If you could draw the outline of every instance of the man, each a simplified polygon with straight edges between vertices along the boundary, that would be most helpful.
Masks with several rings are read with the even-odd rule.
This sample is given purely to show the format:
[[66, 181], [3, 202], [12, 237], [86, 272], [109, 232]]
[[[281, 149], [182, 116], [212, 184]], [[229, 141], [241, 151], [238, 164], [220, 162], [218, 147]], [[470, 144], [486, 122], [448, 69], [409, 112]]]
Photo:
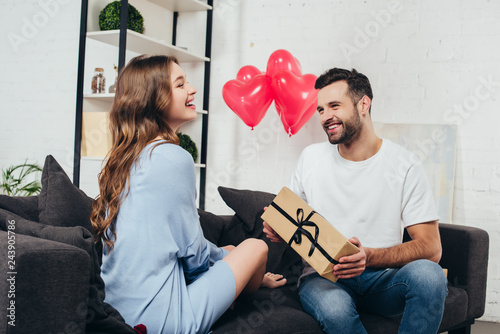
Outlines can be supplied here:
[[[300, 156], [290, 187], [343, 234], [360, 249], [359, 253], [341, 258], [333, 268], [339, 280], [335, 283], [321, 277], [306, 263], [303, 273], [299, 281], [299, 293], [303, 308], [317, 320], [326, 333], [366, 333], [359, 317], [358, 310], [364, 310], [388, 317], [402, 316], [399, 333], [437, 333], [442, 316], [447, 289], [447, 281], [438, 263], [441, 256], [441, 247], [436, 210], [430, 187], [421, 164], [416, 157], [398, 145], [376, 136], [370, 114], [373, 95], [368, 77], [355, 71], [334, 68], [326, 72], [317, 79], [315, 88], [319, 89], [317, 109], [329, 142], [313, 144], [306, 148]], [[271, 240], [277, 242], [282, 239], [264, 222], [264, 231]], [[406, 228], [412, 240], [402, 244], [403, 228]]]

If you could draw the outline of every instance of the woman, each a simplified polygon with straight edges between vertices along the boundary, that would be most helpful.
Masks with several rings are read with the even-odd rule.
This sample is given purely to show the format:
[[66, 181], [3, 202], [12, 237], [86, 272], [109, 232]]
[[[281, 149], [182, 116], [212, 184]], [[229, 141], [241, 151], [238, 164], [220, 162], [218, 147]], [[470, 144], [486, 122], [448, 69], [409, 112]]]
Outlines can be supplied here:
[[[203, 237], [196, 206], [195, 170], [191, 155], [179, 146], [176, 132], [183, 123], [195, 119], [197, 115], [193, 102], [196, 89], [186, 81], [186, 77], [175, 58], [163, 56], [140, 56], [133, 59], [120, 73], [115, 97], [110, 114], [110, 126], [112, 138], [112, 148], [107, 157], [107, 161], [99, 177], [100, 195], [94, 203], [91, 221], [98, 237], [104, 241], [102, 276], [105, 283], [106, 301], [115, 307], [129, 325], [144, 324], [150, 333], [205, 333], [231, 305], [240, 293], [257, 291], [264, 276], [268, 248], [262, 240], [247, 239], [236, 247], [218, 248]], [[281, 277], [266, 276], [270, 287], [285, 283], [275, 281]]]

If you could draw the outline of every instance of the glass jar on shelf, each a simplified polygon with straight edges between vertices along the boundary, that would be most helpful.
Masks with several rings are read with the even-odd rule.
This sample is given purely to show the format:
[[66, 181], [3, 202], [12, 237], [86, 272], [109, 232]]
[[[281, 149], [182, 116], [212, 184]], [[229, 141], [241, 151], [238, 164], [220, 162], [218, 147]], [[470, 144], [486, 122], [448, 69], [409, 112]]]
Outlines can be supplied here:
[[105, 93], [106, 91], [105, 86], [105, 81], [104, 72], [103, 68], [95, 68], [94, 77], [93, 75], [91, 86], [92, 93]]

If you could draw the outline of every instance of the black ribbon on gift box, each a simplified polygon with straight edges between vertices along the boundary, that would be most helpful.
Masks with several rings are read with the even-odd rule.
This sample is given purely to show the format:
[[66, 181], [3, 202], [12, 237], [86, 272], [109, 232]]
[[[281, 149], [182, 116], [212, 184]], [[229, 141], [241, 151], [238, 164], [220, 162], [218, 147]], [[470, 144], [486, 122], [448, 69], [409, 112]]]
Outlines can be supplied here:
[[[325, 258], [330, 262], [334, 264], [338, 264], [339, 262], [332, 258], [317, 242], [319, 234], [319, 228], [314, 222], [309, 220], [316, 213], [314, 210], [304, 219], [304, 212], [302, 208], [297, 208], [297, 220], [295, 220], [286, 212], [274, 202], [270, 204], [281, 214], [298, 228], [287, 243], [291, 246], [293, 242], [300, 245], [302, 241], [302, 235], [306, 236], [311, 242], [311, 246], [308, 254], [309, 258], [313, 253], [315, 249], [318, 249]], [[315, 234], [313, 238], [311, 233], [302, 226], [313, 226], [315, 230]]]

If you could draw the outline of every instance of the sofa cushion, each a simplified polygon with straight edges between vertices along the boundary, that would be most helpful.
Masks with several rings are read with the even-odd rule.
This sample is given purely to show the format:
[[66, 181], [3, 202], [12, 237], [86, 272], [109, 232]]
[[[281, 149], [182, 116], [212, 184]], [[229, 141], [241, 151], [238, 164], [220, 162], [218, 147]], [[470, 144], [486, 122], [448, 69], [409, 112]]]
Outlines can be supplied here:
[[257, 333], [261, 334], [266, 333], [272, 334], [277, 333], [323, 333], [320, 328], [319, 324], [309, 315], [302, 310], [297, 292], [297, 287], [293, 286], [287, 286], [274, 289], [261, 288], [254, 294], [247, 297], [241, 296], [236, 300], [234, 310], [229, 310], [216, 322], [212, 328], [214, 334], [222, 333], [226, 334], [231, 333]]
[[93, 230], [90, 221], [90, 216], [92, 209], [92, 199], [86, 195], [83, 191], [74, 186], [71, 181], [62, 168], [57, 162], [52, 155], [46, 157], [42, 175], [42, 188], [39, 197], [38, 207], [39, 213], [39, 222], [47, 225], [56, 226], [81, 226], [92, 232]]
[[398, 333], [399, 327], [401, 320], [402, 316], [398, 316], [390, 318], [377, 315], [373, 313], [364, 312], [360, 312], [360, 318], [366, 331], [371, 334], [377, 334]]
[[[93, 232], [90, 221], [90, 216], [92, 208], [92, 199], [79, 189], [74, 186], [62, 168], [50, 154], [46, 159], [42, 174], [42, 189], [39, 198], [39, 223], [54, 226], [79, 226]], [[120, 314], [110, 305], [104, 302], [105, 294], [104, 283], [100, 275], [100, 258], [95, 243], [92, 243], [91, 255], [92, 263], [90, 282], [86, 333], [136, 333], [130, 326], [126, 324]]]
[[467, 320], [467, 309], [469, 302], [467, 292], [463, 288], [448, 286], [448, 294], [445, 300], [445, 306], [442, 321], [440, 327], [442, 329], [451, 328]]
[[[28, 220], [4, 209], [0, 209], [0, 226], [2, 230], [7, 231], [7, 225], [13, 225], [15, 227], [12, 231], [18, 234], [26, 235], [34, 237], [63, 243], [75, 246], [84, 250], [91, 256], [93, 244], [93, 237], [89, 231], [79, 226], [67, 227], [51, 226]], [[13, 221], [15, 223], [10, 224], [9, 221]]]
[[[90, 257], [86, 251], [74, 246], [19, 233], [22, 225], [20, 221], [16, 219], [15, 249], [16, 247], [15, 268], [16, 275], [15, 284], [15, 296], [7, 297], [10, 283], [5, 278], [10, 278], [7, 260], [0, 264], [0, 290], [5, 297], [0, 298], [0, 327], [3, 333], [85, 333], [85, 325], [89, 284]], [[6, 317], [9, 300], [15, 301], [15, 326], [8, 326], [6, 322], [14, 319]], [[84, 240], [81, 233], [85, 233], [92, 242], [90, 233], [81, 227], [63, 229], [72, 229], [74, 236], [80, 236], [72, 240]], [[7, 232], [0, 231], [0, 239], [7, 240]], [[4, 248], [4, 244], [0, 241], [0, 248]], [[5, 241], [5, 254], [7, 246]]]
[[38, 221], [38, 202], [39, 196], [26, 196], [28, 197], [20, 196], [14, 196], [0, 195], [0, 208], [11, 212], [26, 219], [33, 221]]

